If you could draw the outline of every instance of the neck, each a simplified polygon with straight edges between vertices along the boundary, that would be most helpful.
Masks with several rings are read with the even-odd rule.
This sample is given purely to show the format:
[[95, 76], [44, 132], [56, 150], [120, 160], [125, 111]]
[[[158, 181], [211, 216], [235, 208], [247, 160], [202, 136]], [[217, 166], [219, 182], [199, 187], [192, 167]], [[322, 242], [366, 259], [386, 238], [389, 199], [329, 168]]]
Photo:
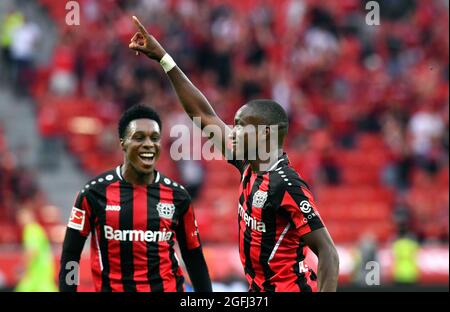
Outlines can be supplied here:
[[280, 156], [283, 155], [283, 150], [284, 149], [280, 148], [269, 154], [269, 155], [268, 159], [264, 160], [258, 159], [250, 161], [249, 162], [251, 168], [253, 172], [257, 173], [261, 173], [269, 171], [270, 168], [278, 161]]
[[137, 171], [128, 163], [123, 163], [125, 164], [121, 166], [121, 172], [123, 179], [127, 182], [131, 184], [140, 185], [147, 185], [153, 183], [155, 176], [155, 171], [153, 170], [149, 173], [142, 173]]

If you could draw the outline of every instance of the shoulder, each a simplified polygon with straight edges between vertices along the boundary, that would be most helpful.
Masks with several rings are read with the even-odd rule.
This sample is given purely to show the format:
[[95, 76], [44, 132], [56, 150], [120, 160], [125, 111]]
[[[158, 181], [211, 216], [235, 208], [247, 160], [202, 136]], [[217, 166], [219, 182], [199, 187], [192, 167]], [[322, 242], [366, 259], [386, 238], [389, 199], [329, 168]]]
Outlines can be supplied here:
[[270, 173], [270, 181], [269, 188], [272, 194], [281, 196], [285, 191], [289, 191], [291, 193], [303, 192], [304, 189], [309, 190], [309, 186], [301, 177], [297, 171], [293, 168], [289, 166], [284, 166], [276, 169]]
[[159, 172], [158, 173], [159, 177], [156, 178], [159, 179], [158, 183], [163, 186], [171, 190], [172, 190], [174, 198], [180, 200], [189, 200], [190, 202], [191, 198], [190, 195], [184, 186], [178, 182], [170, 178]]
[[117, 168], [113, 168], [115, 169], [108, 170], [89, 180], [82, 187], [79, 192], [79, 196], [86, 196], [100, 191], [105, 189], [105, 187], [120, 180], [120, 177], [117, 172]]
[[245, 173], [243, 172], [248, 168], [249, 164], [248, 160], [242, 160], [228, 159], [227, 162], [232, 165], [239, 170], [239, 171], [241, 175]]
[[270, 181], [269, 186], [270, 194], [276, 206], [283, 201], [283, 199], [287, 192], [291, 197], [299, 199], [310, 196], [312, 197], [308, 184], [304, 181], [295, 169], [289, 166], [283, 166], [271, 172], [270, 177]]

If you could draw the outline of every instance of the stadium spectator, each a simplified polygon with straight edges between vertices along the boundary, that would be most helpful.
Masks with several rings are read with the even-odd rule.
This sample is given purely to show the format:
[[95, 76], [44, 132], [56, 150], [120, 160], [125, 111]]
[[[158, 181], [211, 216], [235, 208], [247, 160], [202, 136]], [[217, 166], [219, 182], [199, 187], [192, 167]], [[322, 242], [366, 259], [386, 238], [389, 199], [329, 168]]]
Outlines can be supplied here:
[[408, 232], [407, 228], [400, 228], [398, 237], [392, 244], [393, 268], [393, 281], [399, 285], [411, 285], [418, 282], [419, 278], [418, 261], [418, 257], [419, 245], [415, 239]]
[[29, 91], [29, 88], [33, 82], [34, 69], [34, 63], [36, 56], [36, 49], [39, 41], [39, 36], [41, 35], [39, 26], [24, 15], [24, 23], [13, 30], [12, 36], [14, 39], [11, 44], [11, 58], [13, 66], [13, 78], [15, 85], [17, 95], [27, 95]]
[[15, 30], [23, 25], [24, 19], [22, 12], [10, 6], [6, 15], [3, 19], [1, 23], [0, 42], [2, 62], [2, 82], [9, 83], [12, 78], [11, 67], [12, 60], [11, 51], [11, 45], [14, 40], [13, 36], [15, 32]]
[[22, 236], [24, 250], [25, 268], [23, 275], [14, 291], [21, 292], [57, 292], [57, 287], [55, 281], [55, 275], [54, 260], [49, 240], [44, 229], [37, 221], [33, 208], [24, 204], [24, 207], [17, 212], [18, 223], [22, 228]]
[[355, 264], [353, 270], [353, 282], [360, 286], [369, 286], [367, 283], [368, 264], [373, 261], [379, 264], [378, 245], [377, 240], [373, 233], [367, 232], [362, 234], [355, 251]]
[[[171, 139], [171, 148], [180, 145], [187, 150], [180, 151], [182, 158], [176, 160], [176, 164], [180, 178], [189, 194], [190, 194], [193, 200], [197, 198], [201, 189], [204, 184], [205, 170], [200, 160], [194, 160], [192, 156], [201, 154], [201, 147], [196, 144], [192, 144], [193, 140], [192, 135], [187, 135], [185, 131], [180, 137], [176, 138], [177, 144], [172, 144], [176, 141]], [[175, 127], [181, 127], [177, 129], [189, 129], [189, 134], [192, 134], [193, 127], [189, 119], [181, 112], [175, 112], [169, 116], [169, 127], [172, 129], [176, 129]]]

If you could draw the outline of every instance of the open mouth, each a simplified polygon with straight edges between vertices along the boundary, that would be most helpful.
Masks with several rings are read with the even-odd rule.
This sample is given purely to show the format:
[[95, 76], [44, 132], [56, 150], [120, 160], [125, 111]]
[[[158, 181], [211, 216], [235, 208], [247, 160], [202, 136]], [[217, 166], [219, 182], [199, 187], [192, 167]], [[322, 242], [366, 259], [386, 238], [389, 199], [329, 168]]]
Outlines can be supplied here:
[[143, 153], [139, 153], [139, 157], [144, 164], [152, 164], [154, 160], [155, 156], [155, 153], [147, 152]]

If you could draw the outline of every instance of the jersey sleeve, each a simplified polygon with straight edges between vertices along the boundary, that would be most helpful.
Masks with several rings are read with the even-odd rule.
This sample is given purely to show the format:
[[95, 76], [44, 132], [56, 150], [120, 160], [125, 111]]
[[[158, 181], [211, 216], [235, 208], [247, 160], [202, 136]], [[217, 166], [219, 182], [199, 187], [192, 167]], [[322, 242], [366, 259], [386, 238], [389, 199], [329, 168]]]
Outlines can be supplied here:
[[248, 164], [248, 161], [244, 160], [227, 159], [227, 162], [237, 168], [241, 174], [241, 176], [244, 172]]
[[199, 234], [198, 227], [195, 217], [194, 210], [190, 198], [187, 198], [183, 203], [184, 209], [184, 213], [180, 216], [180, 220], [179, 225], [177, 229], [177, 236], [179, 245], [181, 249], [192, 250], [201, 246], [200, 238]]
[[79, 231], [82, 236], [88, 236], [91, 230], [92, 209], [87, 198], [86, 193], [79, 193], [76, 198], [74, 206], [72, 208], [71, 213], [69, 218], [68, 227], [69, 228]]
[[286, 187], [280, 206], [281, 210], [286, 213], [300, 234], [302, 236], [316, 230], [324, 227], [324, 225], [317, 209], [312, 195], [308, 188], [303, 185], [298, 185], [296, 182], [296, 185]]

